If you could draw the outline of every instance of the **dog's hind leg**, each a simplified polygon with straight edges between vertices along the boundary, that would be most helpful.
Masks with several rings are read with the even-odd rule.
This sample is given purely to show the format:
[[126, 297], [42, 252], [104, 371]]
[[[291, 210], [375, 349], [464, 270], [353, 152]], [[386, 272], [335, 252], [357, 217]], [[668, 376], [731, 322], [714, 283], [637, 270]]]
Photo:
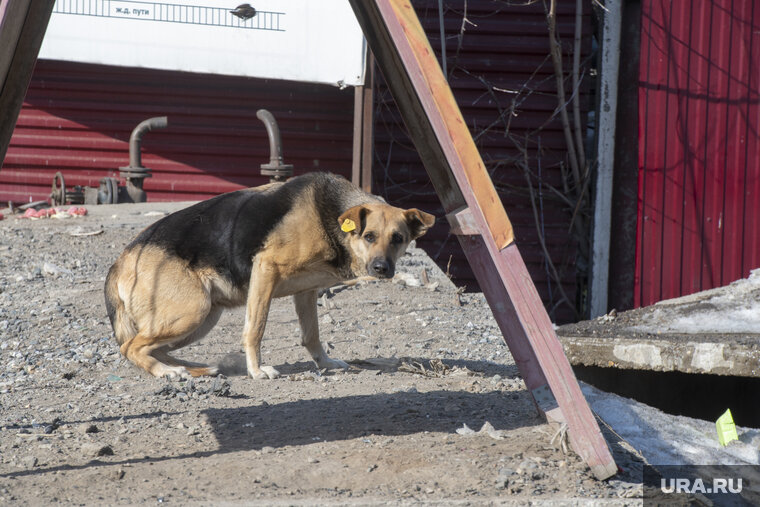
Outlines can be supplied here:
[[301, 292], [293, 296], [295, 307], [302, 333], [302, 345], [307, 349], [311, 356], [319, 367], [331, 369], [339, 368], [348, 369], [348, 364], [343, 361], [329, 358], [320, 341], [319, 335], [317, 309], [317, 290]]
[[173, 342], [157, 349], [153, 352], [153, 356], [160, 361], [169, 365], [185, 368], [189, 374], [195, 377], [206, 375], [216, 375], [218, 372], [218, 368], [201, 363], [192, 362], [179, 359], [169, 355], [169, 352], [183, 347], [201, 339], [216, 325], [223, 311], [224, 308], [218, 307], [211, 310], [204, 321], [197, 329], [181, 340]]
[[[158, 288], [152, 293], [147, 303], [142, 299], [138, 302], [132, 303], [135, 307], [139, 304], [144, 305], [136, 320], [137, 334], [123, 343], [120, 348], [121, 353], [132, 362], [157, 377], [166, 376], [172, 378], [192, 376], [194, 372], [200, 374], [205, 372], [200, 370], [192, 371], [179, 362], [168, 356], [166, 352], [177, 348], [190, 342], [201, 332], [205, 333], [210, 327], [204, 325], [207, 321], [211, 308], [210, 298], [200, 286], [193, 283], [181, 283], [181, 279], [172, 286], [156, 284]], [[185, 297], [180, 300], [176, 294], [181, 294]]]
[[179, 339], [175, 336], [165, 337], [152, 335], [141, 331], [136, 336], [122, 344], [120, 348], [121, 353], [134, 364], [148, 372], [155, 377], [184, 378], [192, 376], [191, 372], [183, 366], [179, 365], [172, 365], [162, 361], [171, 359], [161, 350], [166, 346], [165, 342]]

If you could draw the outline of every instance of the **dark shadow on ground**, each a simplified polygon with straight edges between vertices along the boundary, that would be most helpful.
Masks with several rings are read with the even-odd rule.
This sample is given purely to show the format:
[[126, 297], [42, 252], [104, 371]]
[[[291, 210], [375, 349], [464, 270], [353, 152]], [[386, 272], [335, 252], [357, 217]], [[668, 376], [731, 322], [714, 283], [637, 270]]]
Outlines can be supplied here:
[[[372, 370], [384, 373], [391, 373], [398, 372], [403, 363], [419, 363], [428, 368], [431, 362], [430, 358], [408, 357], [379, 357], [346, 361], [353, 367], [349, 372], [357, 373], [363, 370]], [[520, 378], [520, 374], [516, 365], [503, 365], [495, 362], [478, 360], [465, 360], [461, 359], [451, 360], [447, 359], [440, 361], [449, 368], [466, 368], [472, 372], [487, 377], [498, 375], [503, 378]], [[217, 365], [221, 374], [228, 376], [243, 376], [247, 375], [245, 354], [241, 352], [227, 353]], [[301, 361], [294, 363], [287, 363], [280, 365], [272, 365], [283, 375], [288, 375], [312, 371], [319, 371], [314, 362], [310, 361]], [[322, 372], [327, 375], [334, 374], [335, 371]]]
[[[346, 397], [302, 400], [273, 404], [264, 402], [253, 406], [230, 408], [210, 408], [202, 411], [211, 427], [218, 444], [216, 449], [164, 456], [146, 456], [142, 458], [118, 459], [118, 457], [97, 459], [78, 465], [65, 464], [3, 474], [0, 477], [7, 478], [108, 466], [166, 461], [194, 457], [207, 457], [226, 453], [312, 444], [321, 441], [338, 441], [371, 436], [397, 436], [428, 432], [453, 433], [464, 424], [477, 431], [488, 420], [498, 431], [542, 424], [543, 420], [533, 408], [532, 399], [527, 391], [475, 393], [452, 391], [436, 391], [421, 393], [412, 388], [408, 391]], [[130, 417], [160, 417], [160, 411]]]
[[[487, 420], [497, 429], [511, 429], [542, 424], [543, 420], [533, 408], [531, 399], [527, 391], [505, 393], [497, 391], [479, 394], [466, 392], [436, 391], [422, 393], [411, 390], [402, 392], [332, 398], [302, 400], [277, 404], [266, 404], [237, 408], [208, 409], [203, 412], [214, 431], [219, 444], [219, 452], [231, 452], [309, 444], [319, 441], [331, 441], [348, 440], [372, 435], [397, 436], [426, 432], [438, 432], [453, 433], [464, 424], [478, 431]], [[517, 413], [530, 414], [530, 417], [515, 417]]]
[[141, 414], [110, 416], [77, 419], [61, 418], [57, 417], [47, 422], [31, 424], [8, 424], [3, 427], [10, 430], [19, 429], [26, 433], [48, 433], [55, 430], [60, 425], [67, 424], [72, 426], [81, 424], [92, 423], [102, 423], [123, 420], [126, 422], [133, 420], [157, 418], [163, 415], [171, 416], [179, 413], [177, 412], [170, 412], [158, 410], [157, 411]]

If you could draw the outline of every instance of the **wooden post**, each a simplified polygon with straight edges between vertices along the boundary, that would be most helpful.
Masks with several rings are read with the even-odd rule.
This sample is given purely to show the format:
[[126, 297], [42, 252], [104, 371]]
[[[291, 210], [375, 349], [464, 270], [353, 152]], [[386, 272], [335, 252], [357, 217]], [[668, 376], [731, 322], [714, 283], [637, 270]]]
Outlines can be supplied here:
[[54, 4], [53, 0], [0, 0], [0, 166], [2, 165], [27, 89]]
[[460, 241], [519, 369], [539, 408], [551, 422], [567, 423], [570, 441], [575, 451], [586, 461], [597, 478], [604, 479], [616, 474], [617, 468], [599, 428], [581, 392], [576, 379], [515, 243], [511, 224], [413, 8], [409, 0], [349, 0], [421, 157], [445, 209], [448, 219]]
[[372, 192], [372, 184], [373, 136], [374, 112], [373, 108], [374, 70], [374, 58], [371, 51], [367, 51], [367, 60], [364, 85], [355, 87], [353, 143], [352, 182], [367, 192]]

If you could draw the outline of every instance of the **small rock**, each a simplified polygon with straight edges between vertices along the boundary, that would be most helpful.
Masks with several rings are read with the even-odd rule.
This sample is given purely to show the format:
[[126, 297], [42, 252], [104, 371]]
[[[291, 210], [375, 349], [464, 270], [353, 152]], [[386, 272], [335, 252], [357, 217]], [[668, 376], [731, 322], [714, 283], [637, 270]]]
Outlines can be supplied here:
[[[69, 270], [48, 262], [45, 262], [42, 267], [42, 271], [46, 274], [56, 276], [54, 275], [65, 274], [72, 275], [72, 272]], [[36, 272], [35, 275], [36, 277]]]
[[515, 469], [507, 468], [500, 468], [496, 481], [496, 488], [506, 488], [510, 486], [510, 483], [516, 475]]
[[38, 463], [38, 459], [34, 456], [29, 455], [23, 458], [22, 458], [20, 463], [23, 468], [28, 469], [34, 468]]
[[517, 471], [517, 473], [523, 474], [527, 472], [532, 471], [538, 468], [538, 466], [536, 462], [530, 459], [526, 459], [519, 464]]
[[109, 456], [114, 455], [114, 451], [110, 445], [104, 445], [97, 443], [89, 443], [89, 442], [82, 445], [82, 453], [86, 456], [93, 456], [97, 457], [104, 456]]
[[322, 325], [323, 324], [333, 324], [334, 322], [334, 320], [330, 314], [324, 314], [321, 320]]
[[224, 380], [220, 377], [216, 377], [212, 383], [210, 391], [217, 396], [222, 397], [226, 397], [231, 395], [231, 388], [230, 383], [226, 380]]
[[91, 433], [97, 433], [99, 432], [99, 428], [94, 424], [85, 423], [81, 425], [80, 424], [80, 428], [81, 432], [86, 434]]
[[396, 284], [401, 283], [407, 286], [414, 287], [418, 287], [422, 285], [420, 281], [412, 275], [413, 274], [400, 272], [393, 277], [392, 282]]

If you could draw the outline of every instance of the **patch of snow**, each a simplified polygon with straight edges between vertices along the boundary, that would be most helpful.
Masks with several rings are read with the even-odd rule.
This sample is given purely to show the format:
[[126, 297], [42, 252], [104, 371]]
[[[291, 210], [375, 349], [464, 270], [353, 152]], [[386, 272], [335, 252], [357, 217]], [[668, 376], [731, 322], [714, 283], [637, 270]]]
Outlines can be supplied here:
[[737, 333], [760, 333], [760, 269], [754, 269], [748, 278], [736, 281], [727, 286], [684, 297], [658, 303], [651, 312], [642, 316], [642, 324], [629, 328], [634, 331], [653, 333], [680, 333], [685, 334], [718, 333], [724, 334]]
[[704, 464], [725, 465], [760, 465], [760, 430], [736, 427], [740, 441], [734, 441], [724, 448], [718, 441], [715, 423], [681, 416], [670, 415], [634, 400], [607, 393], [581, 382], [581, 389], [593, 411], [626, 441], [639, 451], [651, 465], [700, 465]]

